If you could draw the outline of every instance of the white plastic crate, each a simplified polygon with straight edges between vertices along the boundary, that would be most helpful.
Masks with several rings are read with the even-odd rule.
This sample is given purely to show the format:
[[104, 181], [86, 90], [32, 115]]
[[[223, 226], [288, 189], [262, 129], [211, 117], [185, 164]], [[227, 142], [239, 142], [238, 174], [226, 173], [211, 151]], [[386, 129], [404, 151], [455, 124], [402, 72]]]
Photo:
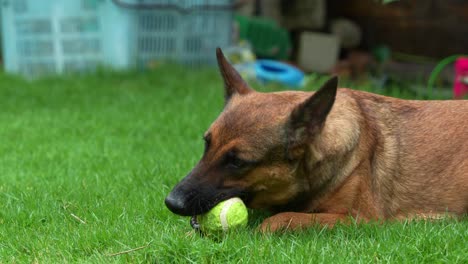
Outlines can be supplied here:
[[161, 60], [171, 60], [191, 65], [212, 64], [216, 63], [215, 52], [216, 47], [226, 47], [230, 45], [232, 36], [232, 29], [233, 13], [231, 4], [233, 0], [112, 0], [122, 11], [132, 16], [132, 34], [131, 43], [134, 61], [139, 66], [145, 66]]
[[[72, 71], [84, 71], [91, 70], [101, 64], [110, 64], [117, 67], [124, 67], [129, 65], [129, 53], [125, 43], [114, 41], [122, 37], [118, 31], [112, 34], [106, 34], [105, 30], [108, 17], [102, 15], [105, 9], [102, 0], [8, 0], [3, 3], [2, 12], [3, 53], [6, 71], [20, 73], [31, 76]], [[116, 20], [114, 24], [115, 28], [124, 27], [128, 23], [123, 20]]]
[[232, 22], [232, 11], [230, 7], [231, 0], [49, 0], [5, 0], [2, 7], [3, 52], [6, 71], [32, 76], [73, 71], [89, 71], [100, 65], [106, 65], [118, 68], [139, 67], [163, 60], [172, 60], [192, 65], [211, 64], [215, 62], [214, 48], [218, 46], [224, 47], [230, 45]]

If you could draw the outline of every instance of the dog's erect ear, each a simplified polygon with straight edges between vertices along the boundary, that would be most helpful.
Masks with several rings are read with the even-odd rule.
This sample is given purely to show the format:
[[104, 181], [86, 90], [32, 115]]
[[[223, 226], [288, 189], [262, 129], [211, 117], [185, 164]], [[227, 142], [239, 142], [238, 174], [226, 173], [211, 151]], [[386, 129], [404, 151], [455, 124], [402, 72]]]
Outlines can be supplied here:
[[238, 72], [232, 67], [226, 59], [221, 49], [217, 47], [216, 53], [219, 69], [221, 74], [224, 81], [225, 91], [225, 98], [227, 102], [232, 95], [236, 93], [241, 94], [246, 94], [253, 91], [242, 78]]
[[329, 80], [315, 93], [302, 103], [294, 108], [289, 118], [288, 131], [288, 151], [290, 155], [295, 156], [292, 152], [294, 152], [296, 148], [300, 146], [311, 137], [312, 137], [318, 133], [322, 127], [335, 101], [338, 82], [338, 77], [334, 77]]

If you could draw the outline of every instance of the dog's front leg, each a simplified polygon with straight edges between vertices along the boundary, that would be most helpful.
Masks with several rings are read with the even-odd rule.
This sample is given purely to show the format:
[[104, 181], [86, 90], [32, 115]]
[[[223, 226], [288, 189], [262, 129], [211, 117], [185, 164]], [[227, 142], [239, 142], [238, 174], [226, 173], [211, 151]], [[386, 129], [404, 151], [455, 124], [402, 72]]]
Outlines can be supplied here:
[[314, 214], [308, 213], [286, 212], [283, 213], [279, 213], [268, 218], [263, 221], [259, 227], [260, 231], [264, 233], [269, 232], [274, 232], [282, 230], [291, 230], [304, 229], [315, 225], [324, 226], [331, 228], [338, 222], [345, 223], [349, 223], [350, 219], [349, 215], [345, 214], [321, 213]]

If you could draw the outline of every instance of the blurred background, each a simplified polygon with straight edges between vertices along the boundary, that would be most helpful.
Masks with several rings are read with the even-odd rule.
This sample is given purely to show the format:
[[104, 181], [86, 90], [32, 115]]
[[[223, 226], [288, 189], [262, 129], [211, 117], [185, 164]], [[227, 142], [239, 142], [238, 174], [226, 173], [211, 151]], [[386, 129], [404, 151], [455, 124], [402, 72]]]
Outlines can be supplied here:
[[98, 68], [108, 68], [122, 70], [134, 69], [143, 70], [159, 67], [167, 62], [182, 64], [193, 68], [215, 66], [215, 47], [221, 47], [230, 60], [246, 79], [261, 83], [276, 82], [292, 89], [300, 89], [320, 77], [332, 74], [355, 83], [364, 83], [378, 93], [397, 86], [418, 98], [463, 98], [468, 92], [468, 61], [464, 56], [468, 51], [468, 1], [457, 0], [217, 0], [2, 0], [2, 64], [6, 72], [33, 78], [54, 74], [93, 72]]

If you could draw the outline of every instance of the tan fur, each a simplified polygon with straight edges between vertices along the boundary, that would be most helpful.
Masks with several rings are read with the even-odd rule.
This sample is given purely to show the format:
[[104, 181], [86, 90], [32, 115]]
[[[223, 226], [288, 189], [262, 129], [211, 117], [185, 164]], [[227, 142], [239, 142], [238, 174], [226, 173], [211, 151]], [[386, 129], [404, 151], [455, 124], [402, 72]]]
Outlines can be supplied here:
[[[385, 219], [415, 214], [452, 212], [456, 214], [467, 213], [468, 206], [468, 103], [461, 101], [429, 102], [406, 101], [342, 89], [338, 94], [336, 103], [328, 118], [321, 136], [310, 146], [310, 150], [317, 160], [325, 160], [327, 156], [333, 156], [332, 160], [321, 165], [321, 174], [328, 175], [328, 169], [339, 167], [341, 172], [334, 179], [321, 199], [312, 200], [306, 211], [315, 212], [344, 212], [349, 215], [358, 212], [363, 217], [369, 219]], [[321, 181], [313, 176], [312, 182]], [[353, 153], [345, 158], [347, 152]]]
[[[310, 155], [314, 157], [307, 166], [313, 167], [317, 162], [321, 163], [319, 171], [312, 175], [300, 175], [298, 170], [279, 163], [256, 169], [235, 184], [252, 187], [260, 198], [253, 200], [250, 206], [254, 208], [260, 208], [273, 204], [280, 204], [291, 197], [301, 188], [310, 183], [313, 189], [319, 187], [327, 179], [330, 170], [338, 169], [339, 173], [333, 179], [327, 190], [322, 190], [322, 195], [310, 201], [305, 211], [347, 214], [357, 214], [366, 219], [386, 219], [414, 213], [443, 213], [447, 211], [458, 214], [467, 213], [468, 204], [468, 103], [463, 101], [407, 101], [340, 88], [334, 106], [328, 117], [322, 132], [309, 146]], [[266, 147], [275, 143], [275, 137], [285, 136], [281, 131], [292, 108], [310, 96], [310, 93], [294, 92], [281, 92], [269, 94], [255, 93], [235, 97], [212, 127], [211, 131], [229, 129], [222, 133], [225, 146], [232, 145], [230, 139], [254, 141], [256, 145], [245, 150], [246, 156], [263, 156], [262, 145]], [[255, 142], [256, 133], [272, 133], [271, 137], [266, 137], [272, 142]], [[245, 126], [225, 122], [225, 115], [243, 116], [236, 120]], [[250, 124], [243, 121], [247, 120], [255, 120]], [[257, 119], [265, 119], [269, 122], [262, 122]]]
[[[279, 213], [266, 219], [260, 227], [264, 231], [303, 228], [317, 224], [332, 226], [338, 221], [348, 223], [351, 216], [357, 221], [426, 218], [436, 218], [443, 214], [462, 215], [468, 213], [468, 101], [417, 101], [403, 100], [347, 89], [338, 89], [334, 103], [323, 124], [318, 130], [296, 129], [294, 135], [308, 140], [299, 147], [286, 148], [291, 140], [288, 130], [291, 124], [291, 113], [303, 105], [314, 93], [291, 91], [271, 93], [261, 93], [253, 91], [242, 82], [242, 93], [236, 93], [235, 84], [241, 79], [228, 64], [222, 63], [223, 74], [230, 75], [225, 109], [206, 132], [212, 137], [211, 146], [193, 173], [204, 172], [204, 182], [217, 182], [221, 190], [238, 189], [248, 194], [244, 200], [250, 208], [267, 208]], [[255, 166], [241, 175], [210, 176], [213, 164], [218, 164], [231, 149], [236, 149], [239, 158], [258, 161]]]

